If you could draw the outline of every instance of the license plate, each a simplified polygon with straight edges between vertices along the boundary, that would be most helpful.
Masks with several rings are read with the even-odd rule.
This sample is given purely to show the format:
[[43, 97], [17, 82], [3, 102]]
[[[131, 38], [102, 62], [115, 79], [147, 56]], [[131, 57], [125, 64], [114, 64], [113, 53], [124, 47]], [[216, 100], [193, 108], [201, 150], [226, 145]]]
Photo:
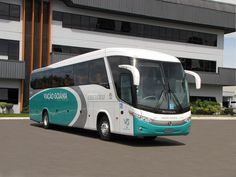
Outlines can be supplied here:
[[168, 128], [163, 131], [166, 133], [172, 133], [174, 130], [170, 128]]

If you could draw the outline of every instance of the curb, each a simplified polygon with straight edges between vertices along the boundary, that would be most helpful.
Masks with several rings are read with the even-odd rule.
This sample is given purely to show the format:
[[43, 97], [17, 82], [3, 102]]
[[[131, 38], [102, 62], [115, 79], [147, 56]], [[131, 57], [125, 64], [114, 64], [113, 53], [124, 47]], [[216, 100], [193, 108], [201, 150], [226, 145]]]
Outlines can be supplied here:
[[0, 117], [0, 120], [29, 120], [29, 117]]
[[191, 117], [192, 120], [236, 120], [236, 117]]

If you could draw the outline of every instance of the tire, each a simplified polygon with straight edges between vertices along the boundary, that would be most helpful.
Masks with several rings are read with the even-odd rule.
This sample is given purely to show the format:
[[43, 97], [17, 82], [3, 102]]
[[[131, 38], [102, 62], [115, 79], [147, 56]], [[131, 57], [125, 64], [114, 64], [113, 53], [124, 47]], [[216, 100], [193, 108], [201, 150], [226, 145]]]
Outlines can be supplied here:
[[143, 140], [150, 141], [154, 141], [155, 140], [157, 136], [148, 136], [143, 138], [145, 139]]
[[47, 111], [43, 113], [43, 128], [48, 129], [50, 128], [49, 117]]
[[111, 139], [110, 124], [107, 116], [104, 115], [101, 119], [98, 125], [98, 132], [101, 139], [104, 140], [109, 141]]

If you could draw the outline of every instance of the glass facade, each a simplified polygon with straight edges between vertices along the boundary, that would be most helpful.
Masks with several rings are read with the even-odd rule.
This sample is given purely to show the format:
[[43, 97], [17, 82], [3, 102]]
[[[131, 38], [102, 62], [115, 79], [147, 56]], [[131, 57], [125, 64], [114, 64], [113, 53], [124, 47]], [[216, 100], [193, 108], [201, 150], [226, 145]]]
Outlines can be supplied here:
[[194, 31], [159, 26], [150, 25], [126, 21], [122, 21], [111, 19], [101, 18], [90, 16], [81, 15], [61, 12], [53, 11], [53, 20], [62, 21], [62, 26], [66, 28], [70, 28], [77, 29], [93, 31], [110, 33], [117, 34], [133, 36], [147, 38], [163, 40], [179, 42], [210, 46], [217, 46], [217, 34], [212, 34]]

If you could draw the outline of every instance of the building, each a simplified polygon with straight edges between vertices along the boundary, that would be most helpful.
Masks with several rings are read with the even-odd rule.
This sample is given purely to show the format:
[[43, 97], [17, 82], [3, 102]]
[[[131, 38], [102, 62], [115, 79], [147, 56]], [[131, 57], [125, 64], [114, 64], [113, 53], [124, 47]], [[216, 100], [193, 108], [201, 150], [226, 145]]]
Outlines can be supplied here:
[[6, 101], [15, 103], [14, 111], [18, 112], [28, 105], [29, 80], [30, 72], [34, 69], [62, 60], [71, 56], [77, 55], [98, 49], [109, 47], [132, 47], [149, 49], [158, 51], [173, 55], [180, 59], [185, 69], [196, 71], [201, 75], [203, 85], [201, 90], [195, 90], [193, 82], [193, 78], [189, 78], [191, 100], [202, 99], [215, 100], [222, 104], [222, 86], [236, 85], [236, 71], [231, 69], [223, 68], [223, 54], [224, 34], [230, 33], [235, 31], [236, 19], [235, 6], [206, 0], [193, 1], [187, 0], [101, 0], [97, 1], [79, 0], [0, 0], [0, 101]]
[[223, 106], [226, 107], [232, 107], [232, 103], [236, 103], [236, 86], [225, 86], [227, 87], [223, 87]]

